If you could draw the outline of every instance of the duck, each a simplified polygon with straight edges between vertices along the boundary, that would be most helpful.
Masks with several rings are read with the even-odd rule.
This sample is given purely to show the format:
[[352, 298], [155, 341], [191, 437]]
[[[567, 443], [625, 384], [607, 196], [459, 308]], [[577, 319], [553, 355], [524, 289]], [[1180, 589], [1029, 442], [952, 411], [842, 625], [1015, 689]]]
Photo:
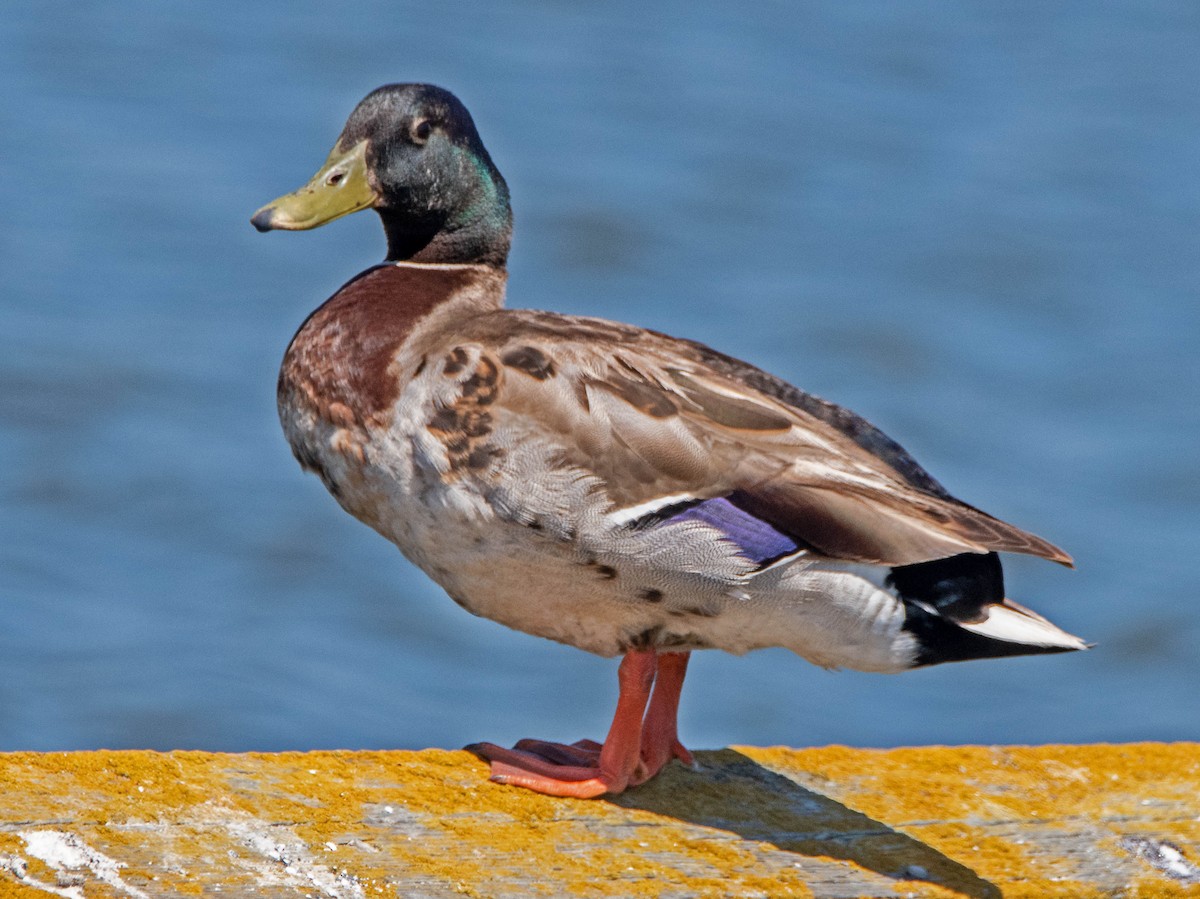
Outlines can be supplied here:
[[359, 210], [374, 209], [388, 241], [385, 261], [354, 276], [305, 320], [286, 349], [278, 381], [278, 410], [284, 433], [301, 467], [317, 475], [341, 507], [393, 543], [465, 610], [519, 631], [619, 660], [617, 706], [604, 742], [523, 739], [509, 748], [484, 741], [466, 747], [490, 765], [490, 780], [554, 796], [591, 798], [644, 784], [674, 760], [695, 765], [678, 735], [677, 712], [691, 652], [713, 648], [736, 654], [781, 646], [824, 668], [893, 673], [947, 662], [1082, 650], [1089, 645], [1007, 596], [999, 553], [1018, 553], [1073, 566], [1066, 551], [955, 498], [892, 439], [858, 415], [701, 343], [603, 319], [505, 307], [506, 266], [512, 235], [510, 192], [461, 100], [445, 89], [418, 82], [378, 87], [354, 108], [325, 162], [304, 186], [261, 207], [250, 220], [259, 231], [312, 229]]

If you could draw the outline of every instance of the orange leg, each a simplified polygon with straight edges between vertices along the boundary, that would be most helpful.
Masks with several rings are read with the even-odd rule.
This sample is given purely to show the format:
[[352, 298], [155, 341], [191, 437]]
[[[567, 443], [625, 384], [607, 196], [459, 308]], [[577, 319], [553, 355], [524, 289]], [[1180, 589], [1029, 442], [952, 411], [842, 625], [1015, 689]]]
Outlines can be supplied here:
[[657, 679], [642, 728], [641, 745], [641, 764], [632, 785], [643, 783], [657, 774], [673, 758], [679, 758], [685, 765], [694, 766], [694, 757], [680, 742], [677, 733], [677, 715], [679, 702], [690, 654], [685, 651], [659, 654], [657, 668]]
[[585, 739], [569, 745], [526, 739], [507, 749], [486, 742], [466, 747], [491, 762], [492, 781], [521, 786], [550, 795], [590, 798], [606, 793], [617, 793], [652, 778], [673, 756], [691, 764], [691, 755], [679, 743], [676, 733], [676, 714], [688, 657], [688, 653], [667, 653], [659, 656], [652, 650], [632, 650], [623, 657], [618, 673], [620, 690], [615, 716], [603, 745]]

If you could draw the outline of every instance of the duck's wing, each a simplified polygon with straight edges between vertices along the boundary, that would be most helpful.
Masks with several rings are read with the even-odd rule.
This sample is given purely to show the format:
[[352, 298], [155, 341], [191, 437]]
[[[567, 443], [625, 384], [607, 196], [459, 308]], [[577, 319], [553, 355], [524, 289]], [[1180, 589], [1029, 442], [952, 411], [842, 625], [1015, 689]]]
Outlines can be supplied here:
[[[913, 564], [966, 552], [1017, 551], [1070, 565], [1070, 557], [1052, 544], [953, 498], [893, 441], [856, 414], [811, 396], [754, 367], [690, 341], [604, 321], [536, 312], [502, 311], [462, 324], [440, 354], [456, 382], [467, 385], [441, 416], [447, 423], [477, 421], [468, 410], [487, 416], [487, 433], [472, 438], [449, 427], [443, 432], [447, 445], [475, 453], [478, 470], [523, 446], [550, 447], [531, 471], [492, 466], [508, 482], [501, 492], [511, 515], [532, 518], [568, 483], [602, 496], [609, 520], [629, 526], [711, 498], [730, 497], [741, 516], [750, 516], [808, 549], [833, 558], [893, 566]], [[486, 380], [482, 406], [477, 385]]]

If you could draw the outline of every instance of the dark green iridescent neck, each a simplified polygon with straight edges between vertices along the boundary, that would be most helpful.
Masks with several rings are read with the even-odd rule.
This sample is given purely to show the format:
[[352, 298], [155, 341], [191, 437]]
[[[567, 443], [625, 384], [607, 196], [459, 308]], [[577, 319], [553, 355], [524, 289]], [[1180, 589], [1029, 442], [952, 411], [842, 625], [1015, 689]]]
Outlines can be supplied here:
[[410, 212], [394, 213], [388, 208], [378, 209], [388, 240], [387, 260], [450, 264], [484, 264], [499, 268], [505, 267], [512, 237], [512, 216], [508, 187], [483, 148], [455, 147], [453, 158], [446, 161], [447, 184], [452, 185], [441, 203], [427, 215], [417, 216]]

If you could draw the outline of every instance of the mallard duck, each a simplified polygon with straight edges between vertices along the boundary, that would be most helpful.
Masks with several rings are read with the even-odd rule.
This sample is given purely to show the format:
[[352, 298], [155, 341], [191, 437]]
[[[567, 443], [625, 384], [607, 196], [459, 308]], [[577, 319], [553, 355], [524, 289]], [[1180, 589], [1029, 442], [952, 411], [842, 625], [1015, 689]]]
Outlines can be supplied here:
[[738, 654], [762, 647], [786, 647], [819, 666], [888, 673], [957, 660], [1082, 650], [1086, 643], [1006, 597], [999, 552], [1025, 553], [1070, 566], [1061, 548], [955, 499], [898, 444], [855, 414], [699, 343], [600, 319], [503, 308], [511, 230], [510, 193], [463, 104], [451, 92], [426, 84], [393, 84], [372, 91], [353, 111], [325, 164], [305, 186], [262, 207], [250, 220], [258, 230], [308, 230], [367, 207], [379, 214], [387, 239], [387, 261], [358, 274], [308, 317], [288, 346], [277, 386], [283, 430], [301, 466], [317, 474], [343, 508], [390, 540], [466, 610], [515, 629], [620, 660], [617, 710], [604, 743], [522, 740], [511, 749], [484, 742], [467, 747], [491, 763], [491, 779], [553, 795], [591, 797], [644, 783], [673, 759], [693, 762], [677, 735], [676, 714], [690, 652], [715, 648]]

